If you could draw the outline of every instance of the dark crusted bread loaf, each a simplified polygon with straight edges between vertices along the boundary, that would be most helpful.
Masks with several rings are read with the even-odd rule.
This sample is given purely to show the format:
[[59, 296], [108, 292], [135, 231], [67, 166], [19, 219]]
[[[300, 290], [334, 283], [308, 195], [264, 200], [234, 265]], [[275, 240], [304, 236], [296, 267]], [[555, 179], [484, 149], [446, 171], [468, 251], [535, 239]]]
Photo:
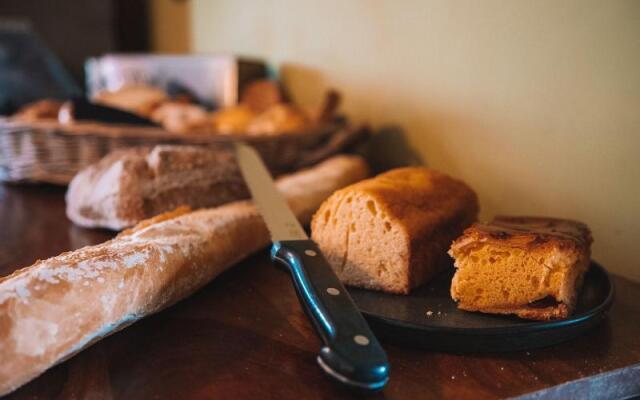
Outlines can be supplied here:
[[181, 205], [186, 205], [192, 208], [212, 207], [233, 201], [248, 198], [248, 192], [236, 164], [229, 153], [201, 147], [191, 146], [162, 145], [152, 148], [135, 148], [122, 150], [111, 153], [97, 163], [86, 168], [77, 174], [71, 182], [66, 196], [68, 217], [76, 224], [87, 227], [102, 227], [117, 230], [134, 225], [139, 221], [173, 209]]
[[541, 320], [565, 318], [573, 311], [583, 275], [589, 265], [592, 237], [586, 225], [575, 221], [537, 217], [504, 217], [497, 217], [489, 223], [477, 223], [470, 227], [452, 244], [449, 254], [454, 257], [457, 270], [451, 285], [451, 294], [460, 309], [490, 313], [515, 314], [522, 318]]
[[477, 218], [478, 202], [475, 193], [463, 182], [431, 169], [414, 167], [397, 169], [347, 187], [337, 192], [324, 202], [314, 217], [312, 223], [312, 236], [342, 281], [349, 285], [388, 292], [406, 294], [413, 288], [430, 279], [448, 264], [447, 250], [451, 242]]

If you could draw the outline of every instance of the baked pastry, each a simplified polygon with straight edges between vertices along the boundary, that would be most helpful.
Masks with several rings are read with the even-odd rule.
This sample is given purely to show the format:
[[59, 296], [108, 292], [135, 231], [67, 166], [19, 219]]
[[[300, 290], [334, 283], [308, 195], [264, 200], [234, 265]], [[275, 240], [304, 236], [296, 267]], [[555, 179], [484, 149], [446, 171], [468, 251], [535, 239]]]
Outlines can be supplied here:
[[448, 265], [447, 249], [452, 240], [460, 235], [464, 229], [476, 220], [478, 211], [477, 195], [465, 183], [428, 168], [410, 167], [393, 170], [342, 189], [325, 201], [314, 216], [312, 223], [312, 237], [342, 281], [348, 285], [393, 293], [408, 294], [411, 289], [427, 281]]
[[452, 280], [451, 295], [460, 309], [490, 313], [513, 314], [525, 319], [544, 320], [566, 318], [573, 311], [584, 274], [589, 265], [592, 238], [588, 227], [582, 223], [568, 220], [538, 217], [513, 217], [499, 216], [489, 223], [478, 223], [465, 230], [464, 234], [453, 242], [449, 253], [455, 260], [456, 272]]
[[239, 105], [225, 108], [214, 112], [211, 119], [213, 127], [213, 132], [221, 134], [231, 134], [246, 133], [247, 127], [251, 121], [255, 118], [256, 114], [247, 106], [242, 104]]
[[301, 109], [289, 104], [278, 104], [271, 107], [256, 117], [251, 120], [246, 129], [246, 133], [252, 135], [273, 135], [283, 133], [302, 133], [310, 126], [310, 121], [307, 115]]
[[270, 108], [270, 107], [283, 102], [283, 95], [277, 82], [270, 80], [257, 80], [247, 85], [241, 96], [241, 103], [249, 107], [254, 112], [258, 114], [263, 112]]
[[63, 103], [62, 101], [50, 99], [43, 99], [26, 105], [20, 108], [17, 113], [13, 115], [14, 119], [26, 122], [30, 122], [42, 120], [54, 120], [58, 118], [58, 114]]
[[[226, 269], [269, 243], [269, 234], [259, 213], [250, 201], [239, 201], [216, 208], [190, 212], [184, 209], [155, 218], [119, 235], [114, 239], [95, 246], [89, 246], [35, 263], [0, 280], [0, 395], [10, 392], [51, 367], [105, 337], [188, 296]], [[368, 170], [360, 157], [337, 156], [314, 167], [277, 180], [276, 184], [301, 222], [305, 224], [322, 201], [338, 188], [363, 178]]]
[[116, 91], [102, 91], [96, 94], [92, 100], [98, 104], [117, 108], [137, 114], [144, 117], [149, 117], [154, 109], [169, 99], [166, 93], [161, 89], [144, 85], [127, 85]]
[[166, 102], [156, 108], [151, 114], [151, 120], [162, 125], [168, 131], [179, 133], [209, 133], [211, 130], [211, 120], [208, 112], [202, 107], [198, 105], [181, 102]]
[[181, 205], [187, 205], [193, 208], [212, 207], [232, 201], [248, 198], [249, 194], [238, 169], [230, 153], [205, 147], [173, 145], [159, 145], [152, 148], [133, 148], [114, 151], [98, 162], [83, 169], [71, 181], [66, 197], [66, 214], [75, 224], [86, 227], [100, 227], [118, 230], [134, 225], [142, 220], [173, 209]]

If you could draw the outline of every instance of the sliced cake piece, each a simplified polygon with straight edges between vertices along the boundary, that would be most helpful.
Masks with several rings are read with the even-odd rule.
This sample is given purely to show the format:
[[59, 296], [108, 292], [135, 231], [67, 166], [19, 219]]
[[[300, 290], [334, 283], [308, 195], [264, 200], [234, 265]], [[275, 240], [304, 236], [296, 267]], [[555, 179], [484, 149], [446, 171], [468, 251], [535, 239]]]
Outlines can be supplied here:
[[432, 169], [413, 167], [393, 170], [342, 189], [326, 200], [314, 216], [312, 223], [312, 237], [336, 272], [340, 279], [348, 285], [393, 293], [406, 294], [413, 288], [427, 281], [449, 264], [446, 252], [452, 240], [477, 219], [478, 205], [476, 194], [464, 183]]
[[452, 243], [449, 253], [455, 260], [456, 272], [452, 280], [451, 295], [460, 309], [490, 313], [513, 314], [525, 319], [544, 320], [567, 318], [573, 311], [584, 273], [589, 266], [590, 258], [591, 233], [586, 225], [576, 221], [539, 217], [515, 217], [499, 216], [489, 223], [477, 223], [465, 230], [464, 234]]

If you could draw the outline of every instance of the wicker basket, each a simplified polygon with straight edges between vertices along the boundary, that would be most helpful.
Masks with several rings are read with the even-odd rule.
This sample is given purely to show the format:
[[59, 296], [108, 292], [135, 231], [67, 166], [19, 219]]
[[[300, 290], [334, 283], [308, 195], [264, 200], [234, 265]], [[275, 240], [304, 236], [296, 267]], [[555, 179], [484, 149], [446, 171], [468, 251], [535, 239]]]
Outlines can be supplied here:
[[257, 149], [272, 172], [277, 174], [309, 165], [340, 151], [363, 135], [363, 131], [351, 129], [345, 124], [326, 124], [304, 133], [290, 133], [266, 137], [261, 137], [242, 135], [188, 135], [171, 133], [160, 128], [116, 125], [80, 122], [69, 125], [62, 125], [55, 121], [19, 122], [8, 119], [0, 119], [0, 180], [8, 182], [44, 182], [64, 185], [69, 183], [75, 174], [84, 167], [97, 161], [113, 150], [135, 146], [153, 146], [159, 144], [183, 144], [213, 146], [225, 152], [229, 143], [235, 140], [243, 140]]

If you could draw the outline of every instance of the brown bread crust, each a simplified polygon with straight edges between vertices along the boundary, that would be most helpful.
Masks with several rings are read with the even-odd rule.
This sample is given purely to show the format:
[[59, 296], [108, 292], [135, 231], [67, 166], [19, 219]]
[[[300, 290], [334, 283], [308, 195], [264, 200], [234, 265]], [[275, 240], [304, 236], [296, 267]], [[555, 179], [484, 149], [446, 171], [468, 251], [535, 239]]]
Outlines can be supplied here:
[[116, 151], [111, 153], [97, 163], [86, 168], [77, 174], [70, 184], [67, 194], [67, 216], [78, 225], [88, 227], [100, 227], [118, 230], [135, 225], [140, 221], [171, 210], [184, 204], [194, 209], [205, 207], [213, 207], [230, 202], [248, 198], [249, 194], [234, 161], [229, 153], [193, 146], [160, 145], [153, 148], [135, 148]]
[[[408, 167], [393, 170], [344, 188], [325, 201], [314, 217], [312, 224], [312, 234], [338, 274], [347, 284], [394, 293], [407, 294], [413, 288], [430, 279], [447, 265], [446, 252], [451, 241], [477, 218], [478, 202], [476, 194], [463, 182], [428, 168]], [[334, 239], [341, 236], [352, 237], [360, 232], [349, 233], [351, 223], [369, 230], [361, 243], [347, 240], [340, 241]], [[388, 226], [378, 231], [367, 226]], [[326, 216], [333, 213], [336, 222]], [[396, 253], [398, 257], [388, 257], [389, 253]]]

